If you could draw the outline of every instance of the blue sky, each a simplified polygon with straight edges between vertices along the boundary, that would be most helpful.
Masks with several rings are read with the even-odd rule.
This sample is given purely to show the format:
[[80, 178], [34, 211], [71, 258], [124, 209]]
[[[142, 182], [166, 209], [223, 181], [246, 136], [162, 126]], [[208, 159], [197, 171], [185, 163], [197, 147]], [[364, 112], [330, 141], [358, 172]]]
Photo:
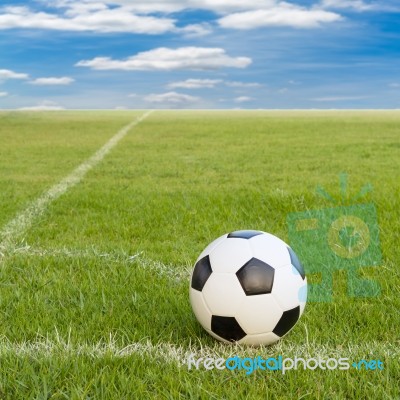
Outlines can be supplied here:
[[296, 108], [400, 108], [400, 3], [393, 0], [304, 0], [300, 1], [258, 0], [165, 0], [130, 1], [126, 0], [63, 0], [5, 1], [0, 5], [0, 109], [58, 109], [173, 108], [257, 108], [279, 109]]

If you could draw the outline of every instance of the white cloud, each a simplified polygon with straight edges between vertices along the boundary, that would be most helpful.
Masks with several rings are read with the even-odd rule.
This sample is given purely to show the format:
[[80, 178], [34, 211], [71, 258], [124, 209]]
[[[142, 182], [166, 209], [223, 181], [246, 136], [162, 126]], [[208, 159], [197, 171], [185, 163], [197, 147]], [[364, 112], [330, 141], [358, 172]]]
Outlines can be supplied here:
[[41, 1], [45, 3], [50, 7], [62, 8], [66, 9], [65, 14], [72, 17], [87, 13], [108, 10], [109, 8], [106, 1], [99, 1], [95, 0], [94, 2], [90, 0], [88, 1], [83, 0], [78, 2], [74, 1], [66, 0], [68, 1], [60, 0], [62, 1], [56, 0], [51, 0], [47, 1]]
[[326, 9], [348, 10], [352, 11], [361, 12], [366, 12], [370, 11], [375, 12], [393, 12], [397, 13], [400, 12], [400, 6], [398, 0], [322, 0], [318, 7]]
[[41, 85], [45, 86], [58, 85], [68, 85], [76, 81], [72, 78], [68, 77], [58, 77], [60, 78], [54, 77], [45, 77], [43, 78], [38, 78], [29, 82], [30, 83], [34, 85]]
[[330, 97], [322, 97], [314, 98], [310, 99], [313, 101], [322, 102], [328, 102], [345, 101], [360, 100], [368, 98], [368, 96], [332, 96]]
[[218, 84], [222, 82], [222, 80], [216, 79], [188, 79], [184, 81], [175, 82], [168, 84], [167, 87], [173, 89], [177, 88], [190, 89], [212, 88], [213, 88]]
[[233, 100], [237, 103], [241, 103], [248, 102], [253, 100], [253, 98], [246, 96], [241, 96], [236, 98]]
[[357, 11], [367, 11], [375, 9], [375, 5], [366, 3], [362, 0], [322, 0], [321, 5], [321, 7], [326, 8], [339, 9], [343, 9], [347, 8], [356, 10]]
[[6, 92], [0, 92], [0, 97], [4, 97], [8, 96], [8, 93]]
[[19, 108], [18, 110], [25, 111], [55, 111], [64, 110], [65, 108], [61, 106], [54, 102], [45, 100], [46, 101], [44, 101], [37, 105]]
[[192, 0], [188, 2], [193, 4], [192, 7], [202, 8], [222, 13], [226, 13], [243, 10], [254, 9], [267, 8], [273, 6], [277, 0], [249, 0], [245, 1], [231, 0]]
[[29, 77], [29, 75], [24, 73], [18, 73], [10, 70], [4, 69], [0, 69], [0, 80], [11, 79], [28, 79]]
[[226, 54], [225, 50], [220, 48], [184, 47], [175, 49], [165, 48], [161, 48], [139, 53], [126, 59], [120, 60], [115, 60], [108, 57], [97, 57], [91, 60], [83, 60], [78, 62], [75, 66], [88, 67], [97, 70], [123, 70], [128, 71], [141, 70], [160, 71], [183, 70], [214, 70], [226, 67], [237, 68], [245, 68], [251, 64], [252, 60], [247, 57], [232, 57]]
[[303, 7], [291, 5], [287, 3], [278, 3], [280, 4], [269, 9], [264, 9], [248, 11], [230, 14], [219, 19], [219, 25], [226, 28], [245, 30], [271, 26], [285, 26], [297, 28], [317, 28], [323, 23], [339, 21], [343, 18], [338, 14], [320, 9], [307, 9]]
[[66, 10], [66, 15], [73, 16], [88, 12], [107, 10], [111, 7], [116, 8], [121, 8], [130, 12], [139, 14], [164, 13], [171, 13], [181, 11], [186, 8], [185, 3], [181, 1], [165, 0], [167, 1], [156, 1], [150, 0], [146, 1], [118, 0], [83, 0], [79, 1], [73, 0], [40, 0], [45, 3], [46, 3], [48, 7], [58, 8]]
[[224, 81], [220, 79], [186, 79], [188, 80], [175, 82], [168, 84], [168, 87], [173, 89], [178, 88], [190, 89], [213, 88], [219, 84], [223, 84], [229, 87], [242, 89], [249, 88], [258, 88], [263, 86], [262, 84], [254, 82], [227, 81]]
[[145, 1], [141, 0], [106, 0], [102, 1], [96, 0], [85, 0], [78, 2], [75, 0], [48, 0], [47, 5], [55, 7], [66, 7], [77, 12], [88, 9], [96, 9], [95, 3], [100, 7], [106, 4], [122, 6], [136, 13], [141, 13], [146, 14], [159, 12], [162, 13], [172, 13], [190, 9], [202, 9], [220, 13], [226, 13], [236, 11], [252, 9], [258, 9], [273, 6], [278, 0], [250, 0], [243, 2], [236, 0], [166, 0], [162, 1], [158, 0], [149, 0]]
[[262, 87], [262, 84], [254, 82], [244, 82], [232, 81], [228, 81], [224, 83], [229, 87], [238, 88], [255, 88]]
[[128, 33], [155, 34], [160, 34], [175, 30], [175, 20], [168, 18], [139, 15], [134, 14], [128, 9], [122, 7], [112, 8], [104, 6], [100, 4], [95, 7], [85, 7], [77, 8], [76, 4], [64, 14], [53, 14], [45, 12], [37, 12], [33, 11], [27, 7], [6, 7], [0, 10], [0, 30], [17, 28], [32, 29], [42, 29], [64, 31], [71, 31], [111, 33], [123, 32]]
[[187, 38], [193, 38], [200, 37], [208, 35], [212, 33], [212, 28], [210, 24], [206, 23], [201, 23], [203, 24], [196, 24], [188, 25], [182, 28], [177, 28], [176, 27], [175, 32], [179, 33], [183, 33]]
[[152, 94], [145, 96], [144, 100], [149, 103], [158, 104], [181, 106], [187, 104], [195, 103], [201, 100], [200, 98], [188, 95], [175, 92], [168, 92], [161, 94]]

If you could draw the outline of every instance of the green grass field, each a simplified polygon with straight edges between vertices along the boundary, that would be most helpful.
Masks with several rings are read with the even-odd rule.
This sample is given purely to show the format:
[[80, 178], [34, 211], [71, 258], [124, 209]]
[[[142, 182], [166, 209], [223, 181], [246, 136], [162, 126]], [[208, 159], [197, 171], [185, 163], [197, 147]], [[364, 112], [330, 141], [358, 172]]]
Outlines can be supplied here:
[[[79, 181], [57, 197], [25, 213], [34, 202], [92, 156], [121, 129], [144, 112], [56, 112], [42, 113], [0, 112], [0, 399], [400, 399], [400, 312], [400, 276], [398, 266], [400, 258], [400, 112], [370, 112], [156, 111], [135, 127]], [[362, 200], [377, 205], [383, 263], [378, 268], [363, 268], [360, 274], [381, 284], [381, 294], [373, 298], [348, 298], [346, 272], [340, 271], [334, 274], [334, 302], [309, 304], [295, 328], [274, 347], [248, 348], [218, 344], [200, 327], [192, 313], [188, 296], [190, 269], [202, 249], [216, 237], [233, 230], [250, 228], [268, 231], [288, 241], [287, 214], [294, 212], [333, 206], [315, 193], [315, 187], [321, 185], [338, 200], [340, 196], [338, 174], [349, 173], [348, 205], [364, 184], [371, 183], [375, 189]], [[255, 372], [247, 377], [244, 371], [189, 370], [183, 362], [189, 354], [225, 357], [229, 355], [275, 357], [345, 357], [353, 361], [378, 358], [384, 362], [384, 371], [321, 371]]]

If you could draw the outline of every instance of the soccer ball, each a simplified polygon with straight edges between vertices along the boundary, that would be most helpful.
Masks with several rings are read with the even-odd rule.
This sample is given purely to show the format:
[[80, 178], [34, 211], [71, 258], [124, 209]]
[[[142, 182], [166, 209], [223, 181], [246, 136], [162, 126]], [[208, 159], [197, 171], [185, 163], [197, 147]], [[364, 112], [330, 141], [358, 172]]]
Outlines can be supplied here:
[[254, 346], [272, 344], [288, 333], [295, 325], [305, 308], [307, 293], [307, 282], [303, 267], [293, 250], [285, 242], [273, 235], [261, 231], [245, 230], [226, 234], [215, 240], [202, 252], [197, 260], [191, 277], [190, 300], [195, 316], [206, 331], [218, 340], [225, 342], [235, 342]]

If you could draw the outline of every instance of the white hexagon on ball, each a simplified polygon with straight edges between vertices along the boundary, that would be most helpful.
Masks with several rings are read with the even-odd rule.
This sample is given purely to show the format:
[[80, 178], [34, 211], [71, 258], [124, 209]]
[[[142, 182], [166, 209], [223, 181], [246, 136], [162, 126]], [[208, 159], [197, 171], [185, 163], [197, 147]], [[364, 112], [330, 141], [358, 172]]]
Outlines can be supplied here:
[[275, 236], [270, 234], [264, 233], [263, 235], [259, 235], [252, 238], [249, 242], [251, 248], [254, 256], [262, 260], [277, 269], [283, 266], [290, 264], [290, 256], [287, 250], [287, 246], [285, 242]]
[[308, 285], [305, 277], [304, 281], [297, 269], [291, 265], [287, 265], [287, 266], [280, 268], [275, 271], [274, 286], [272, 292], [273, 296], [283, 310], [288, 310], [300, 305], [305, 304], [307, 291], [303, 289]]
[[202, 327], [207, 330], [211, 330], [211, 320], [212, 314], [207, 305], [204, 299], [202, 292], [197, 291], [190, 287], [190, 300], [195, 314]]
[[234, 273], [242, 267], [247, 262], [252, 258], [252, 253], [247, 240], [236, 238], [230, 238], [228, 241], [227, 238], [219, 243], [210, 253], [210, 260], [213, 272], [226, 273]]
[[272, 332], [282, 316], [283, 310], [279, 305], [271, 294], [263, 294], [265, 295], [247, 296], [241, 304], [235, 316], [238, 322], [247, 334], [262, 334], [266, 332]]
[[230, 274], [212, 273], [203, 290], [203, 296], [208, 307], [213, 315], [224, 316], [230, 317], [235, 315], [241, 303], [245, 298], [245, 294], [242, 289], [238, 280], [234, 274]]

